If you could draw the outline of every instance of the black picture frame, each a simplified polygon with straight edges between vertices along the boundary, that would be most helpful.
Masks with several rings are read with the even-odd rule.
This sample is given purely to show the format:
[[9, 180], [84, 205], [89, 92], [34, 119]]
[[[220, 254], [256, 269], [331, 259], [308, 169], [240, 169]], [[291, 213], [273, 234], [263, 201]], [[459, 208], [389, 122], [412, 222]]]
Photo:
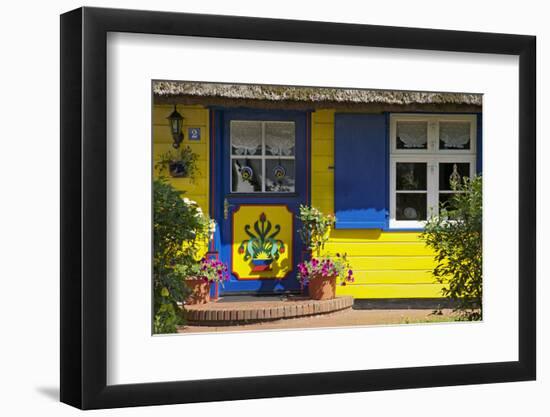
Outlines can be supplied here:
[[[84, 7], [61, 15], [61, 341], [61, 401], [82, 409], [91, 409], [291, 396], [533, 380], [536, 376], [536, 105], [536, 38], [532, 36], [288, 20], [95, 8]], [[106, 382], [107, 370], [107, 275], [107, 185], [106, 38], [108, 32], [120, 32], [328, 44], [514, 55], [519, 56], [519, 284], [519, 361], [506, 362], [266, 376], [108, 386]]]

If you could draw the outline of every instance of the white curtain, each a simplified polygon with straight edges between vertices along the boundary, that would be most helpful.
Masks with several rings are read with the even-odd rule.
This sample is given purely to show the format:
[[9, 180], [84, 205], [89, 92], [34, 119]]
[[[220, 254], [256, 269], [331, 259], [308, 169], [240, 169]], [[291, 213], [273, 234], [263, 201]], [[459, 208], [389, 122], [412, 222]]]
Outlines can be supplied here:
[[252, 155], [261, 154], [262, 127], [260, 122], [234, 121], [231, 124], [231, 142], [233, 149], [233, 154], [238, 155]]
[[427, 141], [427, 122], [397, 122], [397, 136], [403, 143], [405, 148], [425, 148]]
[[266, 153], [269, 155], [290, 156], [294, 154], [295, 138], [295, 127], [294, 122], [281, 122], [277, 123], [266, 123], [265, 132]]
[[469, 143], [470, 139], [470, 124], [466, 122], [440, 122], [440, 126], [439, 131], [440, 140], [444, 142], [446, 148], [463, 149], [465, 145]]

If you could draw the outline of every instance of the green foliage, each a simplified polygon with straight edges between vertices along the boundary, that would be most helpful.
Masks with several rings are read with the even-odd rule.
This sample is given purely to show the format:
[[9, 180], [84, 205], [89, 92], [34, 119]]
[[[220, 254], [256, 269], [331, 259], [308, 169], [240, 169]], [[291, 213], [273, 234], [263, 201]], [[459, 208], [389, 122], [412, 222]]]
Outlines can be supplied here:
[[461, 181], [452, 181], [452, 189], [457, 191], [449, 201], [449, 205], [440, 207], [440, 216], [429, 219], [422, 235], [426, 242], [436, 253], [435, 259], [437, 264], [433, 272], [437, 282], [444, 284], [443, 295], [457, 302], [457, 310], [463, 320], [482, 320], [482, 314], [482, 177], [478, 176], [471, 179], [465, 178]]
[[317, 256], [320, 256], [321, 252], [329, 238], [330, 231], [334, 223], [334, 217], [330, 215], [324, 215], [321, 211], [314, 207], [300, 205], [300, 211], [298, 217], [302, 224], [299, 233], [302, 241], [309, 250], [314, 251]]
[[188, 199], [182, 199], [182, 192], [173, 188], [163, 177], [154, 181], [153, 186], [154, 195], [153, 202], [153, 210], [154, 214], [153, 225], [154, 242], [153, 273], [154, 304], [155, 318], [154, 329], [174, 330], [173, 322], [183, 323], [178, 304], [184, 301], [189, 292], [183, 281], [185, 277], [181, 269], [181, 265], [192, 265], [197, 263], [196, 258], [198, 247], [198, 241], [207, 234], [210, 221], [206, 220], [199, 207]]
[[170, 150], [160, 155], [155, 165], [160, 174], [164, 174], [167, 170], [171, 176], [189, 178], [190, 178], [193, 182], [200, 173], [198, 169], [198, 155], [192, 151], [191, 147], [187, 146], [176, 150]]
[[168, 290], [165, 288], [161, 290], [160, 299], [160, 304], [154, 317], [153, 328], [154, 334], [158, 334], [175, 333], [177, 330], [177, 324], [181, 323], [181, 318], [170, 299]]

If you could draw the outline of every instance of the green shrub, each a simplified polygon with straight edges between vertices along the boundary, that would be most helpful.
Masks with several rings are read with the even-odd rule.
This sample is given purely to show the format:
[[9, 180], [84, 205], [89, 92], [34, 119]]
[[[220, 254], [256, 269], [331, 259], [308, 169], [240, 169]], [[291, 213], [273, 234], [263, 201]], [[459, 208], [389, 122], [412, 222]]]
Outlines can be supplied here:
[[480, 175], [471, 179], [465, 178], [461, 181], [452, 181], [452, 187], [456, 192], [446, 206], [440, 207], [440, 215], [429, 219], [422, 235], [426, 242], [436, 253], [435, 259], [437, 264], [433, 272], [437, 282], [444, 284], [442, 292], [444, 296], [453, 300], [458, 304], [456, 310], [462, 319], [469, 320], [482, 320], [482, 179]]
[[155, 334], [175, 333], [177, 330], [177, 324], [181, 324], [181, 316], [177, 312], [177, 307], [174, 306], [170, 299], [168, 290], [164, 288], [161, 290], [160, 301], [158, 308], [154, 317], [153, 328], [154, 335]]
[[165, 178], [155, 179], [153, 186], [153, 248], [154, 252], [153, 259], [154, 321], [154, 331], [163, 333], [176, 331], [175, 325], [184, 323], [183, 311], [179, 308], [178, 303], [182, 303], [188, 294], [188, 290], [184, 283], [181, 265], [191, 266], [197, 262], [196, 258], [199, 243], [207, 232], [209, 223], [198, 206], [187, 199], [182, 199], [182, 192], [177, 190], [169, 184]]

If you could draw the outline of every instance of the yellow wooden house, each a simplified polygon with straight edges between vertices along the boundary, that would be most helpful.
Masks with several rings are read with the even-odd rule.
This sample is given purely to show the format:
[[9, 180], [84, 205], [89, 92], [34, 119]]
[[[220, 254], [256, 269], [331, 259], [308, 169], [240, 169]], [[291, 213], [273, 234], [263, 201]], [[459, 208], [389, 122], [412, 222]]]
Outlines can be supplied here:
[[[355, 273], [355, 283], [338, 287], [337, 294], [364, 300], [433, 300], [441, 297], [441, 285], [435, 283], [431, 271], [434, 266], [433, 254], [419, 237], [424, 224], [452, 194], [449, 181], [452, 176], [472, 176], [482, 170], [482, 96], [477, 94], [412, 92], [163, 81], [154, 81], [153, 86], [153, 159], [174, 148], [174, 141], [198, 154], [198, 174], [194, 180], [183, 177], [170, 177], [170, 182], [188, 198], [195, 201], [216, 221], [217, 230], [208, 251], [228, 264], [231, 277], [229, 282], [217, 289], [218, 295], [291, 293], [301, 291], [295, 276], [297, 263], [304, 257], [304, 251], [297, 233], [298, 222], [296, 215], [300, 204], [311, 205], [337, 218], [325, 251], [333, 254], [346, 252]], [[275, 261], [266, 250], [253, 254], [247, 248], [262, 237], [277, 240], [283, 249]], [[180, 132], [172, 132], [168, 117], [174, 114], [181, 116]]]

